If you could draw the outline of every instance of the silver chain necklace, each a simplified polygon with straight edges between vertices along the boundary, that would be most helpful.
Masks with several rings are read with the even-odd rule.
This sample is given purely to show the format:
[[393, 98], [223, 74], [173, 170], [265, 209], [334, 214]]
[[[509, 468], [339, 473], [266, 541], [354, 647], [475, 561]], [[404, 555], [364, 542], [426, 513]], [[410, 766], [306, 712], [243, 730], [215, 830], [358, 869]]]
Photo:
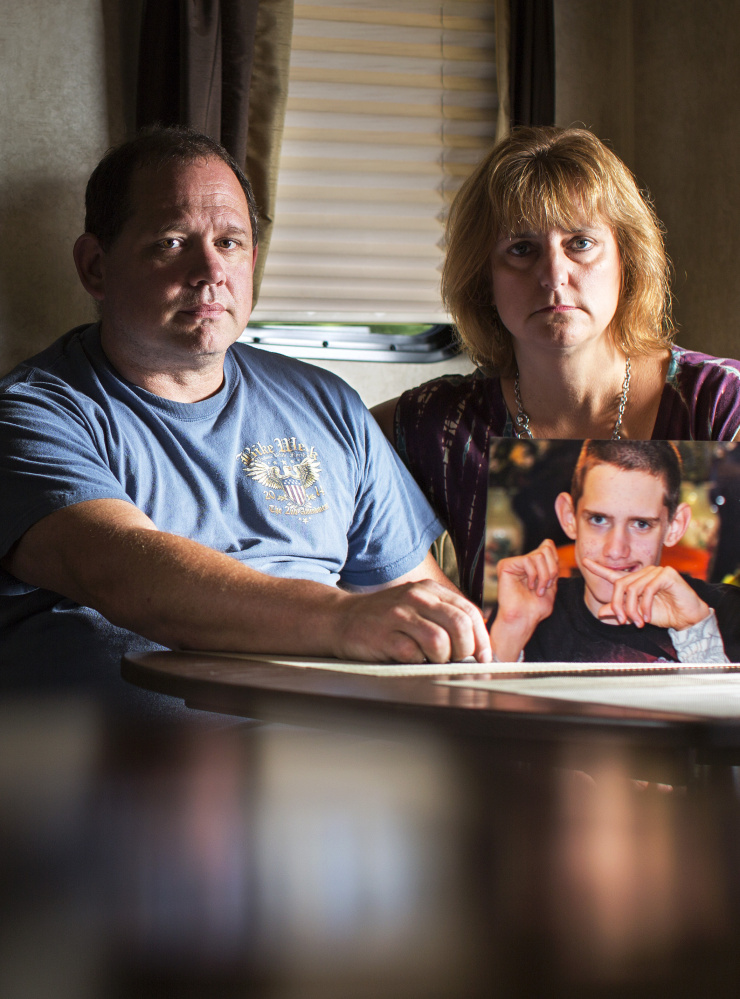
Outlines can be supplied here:
[[[523, 407], [520, 389], [519, 371], [517, 366], [514, 387], [515, 400], [517, 405], [517, 411], [514, 421], [514, 428], [515, 436], [520, 439], [534, 439], [531, 430], [529, 417]], [[629, 355], [626, 358], [625, 373], [620, 397], [617, 417], [612, 434], [611, 440], [621, 440], [620, 432], [624, 413], [628, 398], [631, 378], [631, 368]]]

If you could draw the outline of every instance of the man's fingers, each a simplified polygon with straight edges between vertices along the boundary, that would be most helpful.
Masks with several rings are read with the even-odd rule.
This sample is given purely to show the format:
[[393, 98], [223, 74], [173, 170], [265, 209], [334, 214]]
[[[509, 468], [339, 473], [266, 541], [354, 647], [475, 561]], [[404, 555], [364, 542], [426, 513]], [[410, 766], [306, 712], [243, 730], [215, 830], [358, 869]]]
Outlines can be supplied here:
[[548, 539], [541, 547], [546, 566], [546, 587], [549, 588], [556, 582], [559, 576], [560, 568], [559, 559], [556, 547], [552, 541]]
[[416, 663], [426, 660], [436, 663], [458, 661], [473, 656], [478, 662], [489, 662], [491, 658], [490, 639], [481, 612], [463, 596], [433, 581], [425, 580], [389, 588], [371, 595], [355, 596], [345, 605], [346, 611], [339, 656], [377, 661], [387, 660]]
[[[631, 581], [625, 579], [620, 589], [623, 599], [623, 606], [627, 619], [639, 627], [643, 627], [645, 620], [642, 611], [642, 603], [645, 597], [645, 590], [643, 580]], [[615, 584], [615, 596], [617, 592], [617, 587]]]
[[617, 624], [621, 624], [625, 622], [620, 621], [614, 609], [611, 604], [604, 604], [599, 609], [597, 615], [598, 619], [606, 623], [614, 621]]
[[530, 554], [536, 569], [535, 585], [531, 588], [536, 590], [541, 597], [549, 587], [553, 585], [559, 574], [559, 562], [556, 547], [550, 539], [546, 539], [541, 545]]
[[459, 661], [472, 656], [478, 661], [487, 662], [491, 660], [490, 640], [484, 619], [479, 609], [464, 597], [430, 581], [410, 584], [404, 597], [409, 603], [410, 614], [403, 630], [418, 643], [426, 658], [431, 662]]
[[553, 542], [547, 538], [538, 548], [527, 554], [502, 560], [499, 564], [499, 574], [506, 573], [519, 578], [524, 577], [529, 590], [543, 596], [548, 588], [552, 586], [559, 576], [559, 562], [556, 548]]
[[621, 579], [624, 579], [624, 573], [601, 565], [588, 557], [582, 559], [584, 567], [594, 574], [610, 582], [615, 583]]
[[525, 557], [523, 567], [527, 582], [528, 588], [532, 591], [539, 591], [543, 586], [546, 579], [546, 563], [543, 556], [540, 553], [534, 552]]
[[[605, 572], [601, 574], [603, 578], [608, 578], [604, 573], [616, 576], [612, 596], [610, 603], [600, 610], [598, 615], [601, 620], [615, 618], [619, 624], [632, 623], [641, 628], [652, 620], [654, 601], [657, 594], [667, 588], [664, 568], [657, 566], [647, 566], [633, 573], [625, 574], [599, 566]], [[584, 564], [589, 561], [588, 569], [598, 564], [584, 558]]]
[[643, 623], [650, 623], [653, 612], [653, 606], [656, 595], [665, 588], [666, 580], [664, 570], [658, 566], [653, 566], [641, 571], [640, 579], [636, 581], [635, 589], [639, 597], [639, 611]]

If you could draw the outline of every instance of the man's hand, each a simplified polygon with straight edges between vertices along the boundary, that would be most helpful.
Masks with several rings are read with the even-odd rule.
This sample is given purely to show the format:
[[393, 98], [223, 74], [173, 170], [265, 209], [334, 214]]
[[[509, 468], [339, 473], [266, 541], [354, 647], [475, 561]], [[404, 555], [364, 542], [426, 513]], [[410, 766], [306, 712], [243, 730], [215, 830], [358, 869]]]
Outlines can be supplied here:
[[500, 661], [516, 661], [539, 623], [551, 615], [556, 594], [559, 565], [557, 550], [553, 542], [547, 538], [537, 549], [525, 555], [502, 559], [498, 565], [498, 611], [491, 630], [491, 640], [494, 653]]
[[368, 661], [387, 661], [411, 663], [431, 662], [436, 663], [456, 662], [472, 656], [479, 662], [491, 662], [490, 642], [483, 617], [477, 607], [456, 591], [432, 580], [422, 580], [389, 587], [373, 593], [357, 594], [337, 593], [340, 603], [336, 610], [333, 654], [339, 658]]
[[631, 623], [641, 628], [647, 623], [680, 631], [703, 620], [709, 613], [710, 608], [671, 566], [647, 566], [632, 573], [620, 572], [601, 565], [585, 557], [582, 563], [587, 570], [613, 584], [613, 594], [610, 602], [599, 609], [598, 616], [600, 620], [616, 622], [621, 625]]

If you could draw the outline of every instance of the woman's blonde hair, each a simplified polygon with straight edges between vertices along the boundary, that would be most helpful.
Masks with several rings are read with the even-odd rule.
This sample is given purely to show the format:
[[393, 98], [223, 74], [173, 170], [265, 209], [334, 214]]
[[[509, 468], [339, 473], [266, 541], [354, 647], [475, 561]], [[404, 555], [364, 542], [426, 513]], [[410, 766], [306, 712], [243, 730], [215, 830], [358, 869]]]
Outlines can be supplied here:
[[618, 244], [622, 275], [619, 302], [610, 330], [615, 341], [631, 354], [645, 354], [669, 346], [674, 331], [671, 316], [670, 267], [663, 244], [662, 228], [646, 195], [638, 189], [634, 177], [621, 160], [588, 130], [577, 128], [521, 127], [497, 144], [463, 184], [452, 204], [447, 223], [447, 250], [442, 275], [442, 298], [474, 363], [510, 374], [514, 366], [512, 336], [499, 319], [493, 298], [490, 252], [501, 235], [513, 235], [525, 228], [540, 232], [551, 228], [574, 229], [586, 217], [590, 222], [601, 221], [611, 228]]

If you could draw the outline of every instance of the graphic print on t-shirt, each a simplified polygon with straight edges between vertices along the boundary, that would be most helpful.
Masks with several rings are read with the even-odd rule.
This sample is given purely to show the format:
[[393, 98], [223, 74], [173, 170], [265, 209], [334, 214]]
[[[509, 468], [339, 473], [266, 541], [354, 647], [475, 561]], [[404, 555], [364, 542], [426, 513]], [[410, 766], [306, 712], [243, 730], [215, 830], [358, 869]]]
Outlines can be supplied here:
[[321, 472], [320, 460], [315, 447], [299, 442], [295, 436], [274, 437], [271, 445], [259, 441], [243, 450], [239, 456], [247, 475], [261, 485], [270, 513], [277, 515], [292, 515], [304, 518], [308, 515], [322, 513], [328, 509], [328, 504], [322, 501], [325, 492], [319, 483]]

